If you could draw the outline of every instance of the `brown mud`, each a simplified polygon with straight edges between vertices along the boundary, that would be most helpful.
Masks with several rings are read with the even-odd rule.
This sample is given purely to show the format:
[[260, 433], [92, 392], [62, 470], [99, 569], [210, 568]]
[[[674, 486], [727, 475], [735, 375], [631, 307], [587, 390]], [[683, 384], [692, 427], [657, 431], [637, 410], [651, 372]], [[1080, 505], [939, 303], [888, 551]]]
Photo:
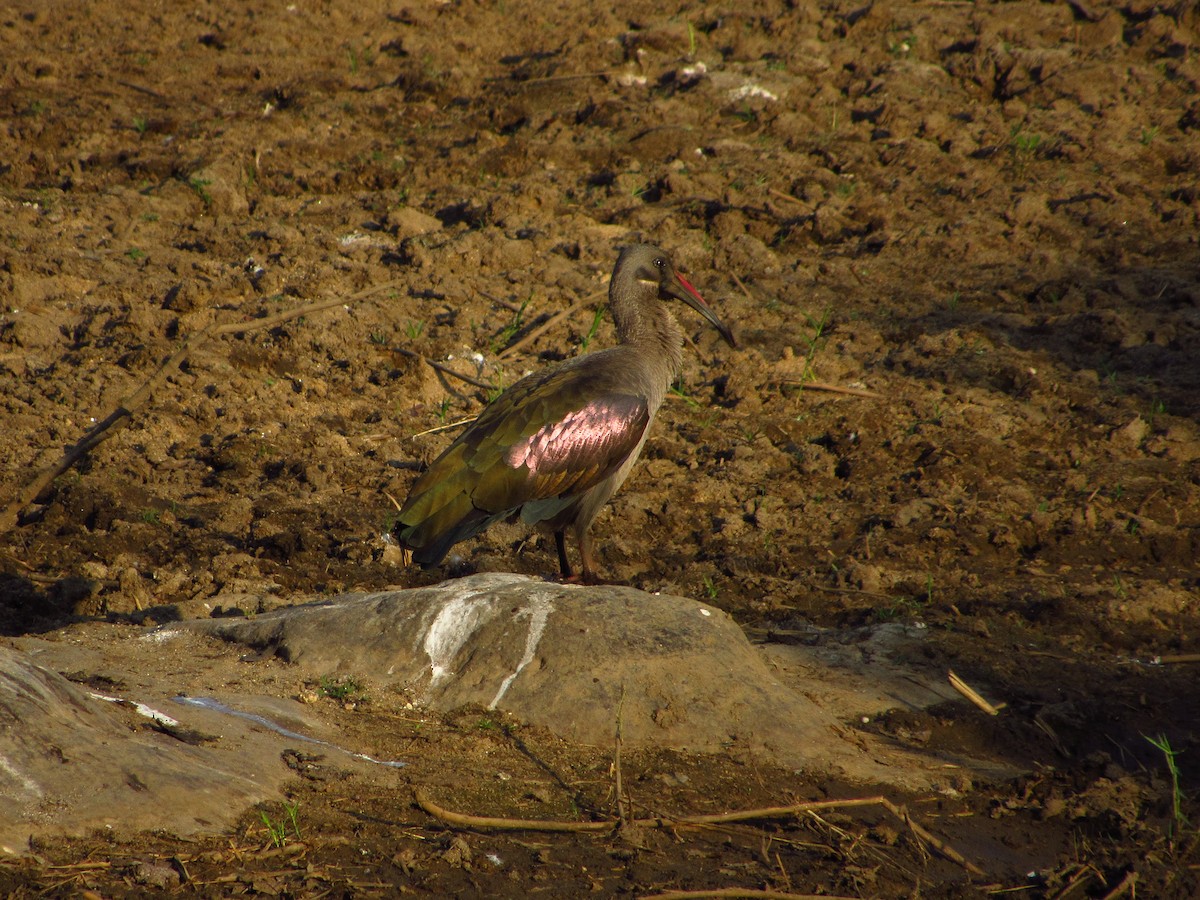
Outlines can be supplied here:
[[[430, 583], [445, 575], [405, 568], [386, 538], [392, 503], [451, 434], [413, 435], [477, 413], [490, 391], [429, 367], [425, 357], [494, 387], [614, 337], [594, 316], [619, 245], [642, 239], [666, 246], [742, 341], [733, 351], [684, 309], [695, 347], [638, 468], [595, 527], [600, 566], [613, 581], [693, 597], [726, 609], [761, 641], [802, 640], [807, 625], [845, 628], [892, 619], [925, 622], [930, 656], [1006, 706], [992, 718], [963, 701], [920, 713], [897, 710], [868, 724], [911, 746], [997, 759], [1029, 774], [1011, 782], [965, 785], [955, 796], [896, 798], [988, 874], [971, 877], [880, 809], [695, 829], [627, 828], [618, 835], [451, 832], [412, 803], [415, 784], [461, 812], [570, 820], [614, 813], [612, 749], [580, 747], [478, 709], [429, 718], [380, 691], [328, 711], [352, 743], [413, 762], [405, 788], [297, 775], [300, 837], [273, 848], [261, 814], [280, 822], [282, 806], [251, 811], [235, 834], [187, 842], [169, 834], [39, 842], [33, 859], [0, 863], [0, 889], [16, 896], [135, 895], [150, 889], [206, 895], [604, 896], [737, 887], [848, 896], [979, 897], [1009, 887], [1028, 897], [1192, 897], [1200, 893], [1198, 689], [1200, 641], [1200, 14], [1193, 3], [951, 2], [646, 4], [397, 2], [373, 9], [343, 2], [150, 4], [101, 2], [10, 5], [0, 15], [0, 449], [6, 517], [0, 537], [0, 627], [4, 634], [105, 642], [147, 623], [274, 608], [317, 593]], [[640, 751], [623, 756], [624, 785], [643, 813], [699, 814], [874, 791], [712, 758]], [[501, 528], [458, 548], [457, 571], [555, 572], [553, 543]], [[115, 433], [26, 503], [9, 502], [184, 349]], [[1177, 752], [1180, 807], [1164, 753], [1148, 736]]]

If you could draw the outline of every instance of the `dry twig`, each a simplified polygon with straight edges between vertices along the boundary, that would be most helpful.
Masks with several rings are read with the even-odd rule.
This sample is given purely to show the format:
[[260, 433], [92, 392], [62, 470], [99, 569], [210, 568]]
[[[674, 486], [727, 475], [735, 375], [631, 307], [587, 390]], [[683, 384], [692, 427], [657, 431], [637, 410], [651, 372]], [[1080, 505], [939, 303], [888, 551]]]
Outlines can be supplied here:
[[415, 798], [418, 805], [431, 816], [449, 824], [465, 827], [499, 830], [519, 830], [546, 832], [608, 832], [613, 830], [618, 823], [612, 822], [572, 822], [548, 820], [531, 820], [478, 816], [454, 812], [439, 806], [430, 799], [423, 788], [416, 788]]
[[788, 201], [805, 208], [809, 208], [809, 204], [792, 195], [774, 188], [767, 188], [769, 193], [783, 200]]
[[1136, 871], [1131, 870], [1114, 889], [1104, 896], [1103, 900], [1115, 900], [1127, 893], [1135, 896], [1134, 892], [1138, 878]]
[[463, 381], [476, 387], [489, 391], [496, 390], [495, 386], [466, 374], [457, 371], [443, 364], [408, 349], [399, 347], [388, 347], [388, 351], [392, 353], [423, 361], [435, 370]]
[[747, 298], [749, 300], [753, 303], [754, 299], [748, 289], [736, 273], [730, 272], [731, 277]]
[[498, 355], [498, 359], [503, 360], [511, 358], [531, 344], [552, 328], [568, 317], [598, 298], [603, 296], [603, 292], [598, 292], [573, 304], [569, 307], [555, 314], [540, 326], [532, 331], [520, 340], [506, 348]]
[[[879, 805], [906, 824], [912, 833], [946, 858], [961, 866], [973, 875], [984, 877], [985, 873], [948, 844], [911, 819], [906, 808], [880, 796], [809, 802], [779, 807], [768, 807], [716, 814], [674, 817], [666, 816], [634, 819], [625, 824], [650, 828], [701, 826], [775, 818], [793, 817], [802, 813], [818, 810]], [[574, 822], [547, 820], [527, 820], [477, 816], [450, 811], [434, 803], [422, 787], [415, 790], [416, 801], [426, 812], [444, 822], [465, 827], [501, 830], [528, 830], [546, 832], [601, 832], [613, 830], [620, 822]]]
[[509, 300], [497, 297], [487, 291], [479, 290], [479, 294], [494, 303], [505, 308], [514, 313], [522, 312], [522, 306]]
[[906, 808], [895, 804], [881, 796], [877, 801], [902, 821], [919, 837], [948, 859], [958, 864], [974, 875], [985, 878], [986, 873], [980, 868], [967, 860], [953, 848], [933, 835], [924, 828], [910, 818]]
[[546, 76], [514, 81], [511, 76], [491, 80], [514, 83], [516, 87], [521, 87], [574, 80], [611, 77], [615, 72], [602, 71]]
[[794, 385], [804, 389], [828, 392], [868, 398], [883, 398], [882, 394], [865, 389], [836, 385], [831, 383], [815, 381], [807, 381], [800, 379], [781, 379], [777, 382], [782, 385]]
[[464, 419], [434, 427], [411, 435], [409, 439], [414, 439], [424, 436], [434, 434], [468, 425], [476, 420], [479, 416], [471, 416]]
[[948, 680], [951, 686], [982, 711], [993, 716], [998, 715], [1004, 704], [992, 705], [951, 670], [948, 673]]
[[662, 893], [641, 895], [640, 900], [699, 900], [699, 898], [755, 898], [755, 900], [851, 900], [851, 898], [834, 896], [825, 894], [818, 895], [743, 888], [723, 888], [725, 889], [671, 891]]
[[156, 90], [140, 84], [119, 79], [115, 79], [114, 83], [145, 94], [164, 101], [168, 99], [164, 94]]
[[624, 794], [621, 756], [622, 746], [622, 716], [625, 697], [625, 689], [622, 683], [616, 714], [614, 765], [615, 772], [614, 776], [617, 808], [619, 821], [622, 827], [628, 826], [628, 816], [626, 799]]

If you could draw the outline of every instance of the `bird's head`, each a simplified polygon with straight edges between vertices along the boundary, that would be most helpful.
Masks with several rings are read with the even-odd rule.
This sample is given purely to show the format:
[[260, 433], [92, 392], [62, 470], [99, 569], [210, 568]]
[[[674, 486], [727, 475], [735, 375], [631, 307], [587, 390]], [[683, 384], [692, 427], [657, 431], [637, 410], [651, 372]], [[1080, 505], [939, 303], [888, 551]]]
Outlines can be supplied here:
[[730, 346], [736, 347], [737, 343], [730, 329], [723, 323], [690, 282], [677, 271], [670, 257], [659, 248], [649, 245], [635, 245], [625, 249], [621, 255], [632, 267], [636, 281], [647, 286], [654, 286], [660, 299], [674, 298], [685, 303], [708, 320]]

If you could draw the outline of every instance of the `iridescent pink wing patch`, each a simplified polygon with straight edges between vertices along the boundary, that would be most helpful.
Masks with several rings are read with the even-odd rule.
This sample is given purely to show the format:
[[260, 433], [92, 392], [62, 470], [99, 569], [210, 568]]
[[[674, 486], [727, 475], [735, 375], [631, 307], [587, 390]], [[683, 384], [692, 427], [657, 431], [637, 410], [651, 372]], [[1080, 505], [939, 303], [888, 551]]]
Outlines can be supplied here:
[[580, 409], [568, 413], [561, 421], [544, 426], [533, 434], [510, 447], [505, 454], [505, 462], [515, 469], [526, 466], [531, 477], [574, 470], [615, 468], [639, 443], [649, 421], [648, 410], [644, 400], [630, 395], [610, 395], [592, 401]]

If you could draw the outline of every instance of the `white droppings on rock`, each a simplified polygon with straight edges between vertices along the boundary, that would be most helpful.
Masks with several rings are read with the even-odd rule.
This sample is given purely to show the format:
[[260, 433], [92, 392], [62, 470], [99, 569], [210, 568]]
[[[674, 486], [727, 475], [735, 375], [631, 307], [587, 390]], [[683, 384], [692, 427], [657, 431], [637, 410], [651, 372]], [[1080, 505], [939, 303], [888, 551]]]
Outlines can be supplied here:
[[452, 590], [426, 631], [423, 648], [430, 661], [431, 689], [454, 674], [452, 664], [459, 651], [478, 629], [495, 616], [496, 602], [490, 595], [498, 588], [515, 580], [523, 580], [521, 576], [504, 574], [471, 578], [469, 585], [461, 583]]
[[458, 652], [480, 625], [490, 619], [494, 604], [487, 599], [477, 599], [474, 592], [453, 597], [446, 602], [429, 627], [424, 640], [424, 649], [430, 661], [432, 687], [454, 674], [451, 666]]
[[36, 782], [18, 769], [4, 756], [0, 754], [0, 775], [7, 775], [11, 780], [16, 782], [22, 791], [34, 798], [39, 798], [44, 794]]
[[138, 701], [131, 701], [116, 697], [106, 695], [92, 691], [88, 691], [89, 696], [102, 701], [126, 705], [132, 708], [139, 714], [162, 726], [170, 728], [178, 727], [179, 721]]
[[528, 616], [530, 620], [529, 628], [526, 638], [525, 651], [515, 670], [506, 676], [488, 707], [490, 709], [495, 709], [521, 671], [532, 661], [544, 631], [549, 615], [553, 610], [553, 605], [546, 597], [533, 595], [530, 605], [518, 611], [513, 618], [519, 619]]

